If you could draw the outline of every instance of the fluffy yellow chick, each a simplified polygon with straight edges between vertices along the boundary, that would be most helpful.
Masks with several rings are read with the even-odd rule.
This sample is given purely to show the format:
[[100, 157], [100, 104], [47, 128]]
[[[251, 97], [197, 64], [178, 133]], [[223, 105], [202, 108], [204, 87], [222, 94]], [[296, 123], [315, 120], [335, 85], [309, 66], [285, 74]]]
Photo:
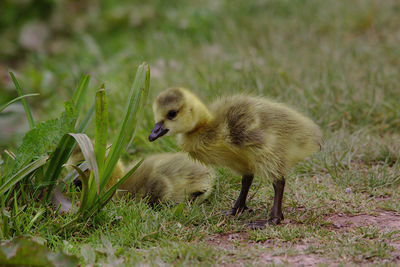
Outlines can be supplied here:
[[190, 156], [206, 164], [227, 167], [242, 175], [242, 186], [240, 194], [230, 213], [234, 215], [247, 209], [246, 200], [254, 175], [273, 183], [275, 193], [273, 206], [268, 220], [253, 224], [252, 227], [263, 227], [267, 221], [271, 224], [278, 224], [283, 220], [282, 203], [286, 175], [295, 164], [320, 149], [322, 141], [322, 133], [318, 126], [311, 120], [288, 106], [260, 97], [237, 95], [221, 98], [215, 102], [208, 108], [189, 90], [181, 88], [170, 88], [160, 93], [154, 101], [153, 108], [156, 125], [149, 136], [149, 140], [153, 141], [164, 135], [178, 135], [178, 140], [183, 151], [188, 152]]

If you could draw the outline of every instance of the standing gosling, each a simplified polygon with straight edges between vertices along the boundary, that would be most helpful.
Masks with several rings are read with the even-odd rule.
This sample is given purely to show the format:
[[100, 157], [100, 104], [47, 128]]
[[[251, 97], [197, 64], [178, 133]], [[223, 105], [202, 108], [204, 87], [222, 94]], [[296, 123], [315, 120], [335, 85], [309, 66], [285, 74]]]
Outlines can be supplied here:
[[[185, 200], [195, 200], [201, 202], [208, 198], [212, 191], [215, 177], [214, 171], [200, 163], [190, 159], [186, 153], [179, 152], [177, 153], [161, 153], [148, 156], [129, 178], [122, 184], [118, 188], [116, 196], [120, 196], [125, 193], [130, 193], [136, 197], [143, 198], [148, 197], [150, 204], [155, 204], [168, 201], [181, 202]], [[109, 188], [125, 175], [125, 166], [119, 160], [113, 171], [106, 187]], [[80, 150], [77, 146], [69, 162], [71, 164], [76, 164], [85, 161]], [[130, 166], [133, 167], [138, 162], [135, 162]], [[74, 182], [77, 185], [82, 184]]]
[[231, 211], [231, 216], [243, 212], [246, 208], [246, 197], [255, 175], [272, 182], [275, 194], [273, 206], [268, 220], [255, 223], [250, 227], [264, 227], [267, 221], [271, 224], [278, 224], [283, 220], [282, 203], [285, 181], [285, 177], [290, 169], [298, 162], [320, 149], [322, 141], [322, 134], [320, 129], [313, 121], [287, 106], [263, 98], [238, 95], [221, 98], [212, 104], [210, 110], [193, 94], [184, 88], [171, 88], [160, 93], [153, 104], [153, 108], [156, 124], [149, 137], [149, 141], [153, 141], [164, 135], [173, 135], [178, 134], [178, 141], [184, 151], [188, 152], [190, 156], [206, 164], [228, 167], [242, 175], [242, 185], [240, 194]]

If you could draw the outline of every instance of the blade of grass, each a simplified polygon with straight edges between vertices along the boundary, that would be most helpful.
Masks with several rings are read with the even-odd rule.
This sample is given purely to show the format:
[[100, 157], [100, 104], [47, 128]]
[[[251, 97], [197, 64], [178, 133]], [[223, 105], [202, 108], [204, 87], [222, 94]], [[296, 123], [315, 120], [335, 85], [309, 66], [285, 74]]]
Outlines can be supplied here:
[[[68, 173], [63, 180], [66, 184], [70, 183], [76, 179], [79, 175], [76, 171], [72, 171]], [[85, 162], [84, 162], [78, 166], [80, 169], [81, 170], [84, 172], [88, 170], [89, 170], [89, 165]]]
[[[99, 200], [103, 207], [106, 203], [107, 203], [109, 198], [112, 197], [112, 196], [119, 186], [125, 182], [137, 169], [142, 163], [144, 160], [142, 159], [127, 173], [116, 183], [108, 190], [107, 191]], [[103, 202], [106, 200], [107, 200], [107, 202]]]
[[[81, 169], [80, 167], [72, 165], [66, 164], [64, 166], [72, 166], [79, 174], [81, 178], [82, 184], [81, 202], [80, 207], [78, 213], [84, 217], [84, 218], [88, 218], [92, 216], [103, 206], [110, 200], [113, 194], [112, 190], [116, 190], [118, 186], [129, 178], [132, 174], [139, 166], [143, 161], [143, 159], [129, 171], [123, 178], [119, 180], [117, 184], [108, 190], [100, 199], [104, 199], [104, 195], [107, 195], [108, 200], [106, 201], [103, 200], [102, 202], [97, 199], [95, 204], [90, 205], [92, 206], [87, 207], [89, 192], [89, 185], [87, 177]], [[82, 217], [76, 216], [75, 218], [60, 227], [57, 232], [59, 232], [77, 221]]]
[[40, 94], [36, 93], [32, 93], [34, 94], [28, 94], [17, 97], [8, 102], [2, 106], [0, 108], [0, 112], [1, 112], [10, 105], [19, 100], [27, 97], [33, 96], [37, 96]]
[[133, 167], [116, 183], [112, 186], [100, 197], [95, 205], [91, 208], [89, 217], [91, 216], [98, 210], [105, 206], [111, 199], [115, 192], [121, 184], [125, 182], [137, 169], [142, 163], [144, 159], [142, 159]]
[[15, 190], [14, 192], [14, 196], [13, 200], [14, 200], [13, 210], [14, 216], [14, 229], [16, 230], [16, 234], [18, 235], [22, 234], [21, 233], [20, 225], [21, 225], [20, 221], [20, 217], [17, 215], [19, 215], [18, 200], [17, 192]]
[[107, 141], [108, 119], [108, 112], [104, 84], [102, 84], [101, 88], [96, 92], [95, 103], [96, 118], [95, 137], [95, 153], [100, 176], [101, 178], [104, 162], [107, 146]]
[[89, 166], [89, 168], [92, 172], [94, 176], [96, 183], [97, 194], [100, 194], [99, 187], [100, 183], [99, 182], [99, 172], [93, 146], [91, 141], [89, 137], [85, 134], [76, 134], [70, 133], [71, 136], [74, 137], [81, 149], [81, 151], [85, 159]]
[[[25, 98], [22, 98], [21, 101], [23, 104], [28, 121], [30, 128], [31, 129], [33, 129], [35, 127], [35, 123], [30, 109], [27, 103]], [[23, 96], [22, 88], [20, 86], [16, 78], [12, 72], [9, 72], [17, 91], [19, 96]]]
[[[144, 88], [141, 101], [142, 103], [138, 112], [139, 116], [138, 117], [137, 125], [141, 125], [140, 124], [144, 116], [143, 115], [144, 107], [146, 106], [149, 92], [150, 84], [150, 70], [149, 66], [147, 66], [145, 67], [146, 73], [145, 81], [144, 86]], [[129, 147], [133, 140], [136, 135], [137, 131], [136, 125], [133, 133], [131, 138], [126, 146], [127, 147]]]
[[12, 151], [5, 149], [4, 151], [11, 159], [15, 160], [16, 158], [15, 152], [14, 154]]
[[40, 167], [44, 165], [47, 161], [48, 157], [42, 157], [27, 165], [8, 179], [7, 181], [0, 186], [0, 194], [3, 194], [10, 189], [17, 183], [23, 179], [28, 175]]
[[2, 234], [1, 238], [4, 239], [9, 237], [9, 220], [11, 216], [10, 217], [9, 211], [7, 211], [4, 207], [1, 212], [2, 218], [2, 226], [3, 224], [2, 231], [3, 231]]
[[150, 70], [147, 64], [143, 63], [138, 67], [135, 78], [122, 119], [122, 121], [119, 126], [117, 133], [112, 143], [111, 149], [107, 157], [104, 169], [102, 176], [100, 188], [102, 190], [106, 184], [118, 160], [123, 148], [126, 147], [129, 142], [132, 138], [136, 128], [138, 121], [142, 114], [141, 113], [144, 100], [143, 95], [148, 95], [149, 86], [149, 82], [145, 80], [151, 78], [149, 74]]
[[75, 170], [79, 175], [81, 182], [82, 180], [82, 185], [81, 200], [80, 207], [78, 212], [81, 212], [84, 208], [85, 210], [88, 197], [89, 187], [89, 178], [78, 166], [70, 164], [64, 164], [64, 166], [70, 166], [74, 168]]
[[79, 112], [83, 103], [84, 97], [90, 81], [90, 76], [88, 75], [84, 75], [80, 80], [78, 86], [74, 92], [72, 100], [73, 100], [74, 105], [76, 108], [78, 112]]
[[45, 180], [40, 180], [37, 185], [41, 187], [48, 186], [48, 189], [45, 194], [45, 201], [49, 201], [55, 184], [59, 177], [62, 169], [62, 165], [66, 162], [72, 153], [73, 149], [75, 145], [75, 139], [71, 136], [69, 134], [65, 134], [61, 139], [54, 152], [50, 156], [50, 161], [48, 164], [47, 170], [43, 176]]
[[81, 133], [85, 131], [91, 120], [94, 114], [94, 110], [95, 110], [94, 104], [93, 104], [90, 109], [87, 113], [82, 121], [79, 125], [76, 131], [77, 133]]
[[[68, 135], [64, 135], [61, 139], [55, 151], [53, 152], [45, 174], [38, 178], [38, 186], [48, 186], [48, 190], [46, 191], [45, 196], [46, 201], [49, 201], [55, 184], [59, 177], [62, 169], [62, 165], [67, 161], [75, 147], [75, 139]], [[81, 79], [77, 88], [74, 93], [72, 101], [73, 107], [77, 114], [79, 114], [90, 79], [90, 75], [84, 75]], [[86, 128], [93, 114], [89, 111], [84, 120], [79, 127], [82, 129]], [[75, 118], [75, 125], [76, 123], [76, 116]]]
[[29, 231], [37, 220], [38, 220], [40, 216], [42, 216], [45, 212], [45, 210], [41, 208], [39, 210], [29, 223], [27, 227], [24, 228]]

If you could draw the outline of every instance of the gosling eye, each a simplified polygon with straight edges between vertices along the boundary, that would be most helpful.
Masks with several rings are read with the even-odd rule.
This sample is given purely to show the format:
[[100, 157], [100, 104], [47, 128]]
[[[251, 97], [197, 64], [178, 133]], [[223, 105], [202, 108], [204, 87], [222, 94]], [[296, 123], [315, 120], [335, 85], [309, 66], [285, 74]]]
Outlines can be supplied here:
[[167, 114], [167, 118], [170, 120], [174, 119], [177, 115], [178, 113], [178, 111], [176, 110], [170, 110]]

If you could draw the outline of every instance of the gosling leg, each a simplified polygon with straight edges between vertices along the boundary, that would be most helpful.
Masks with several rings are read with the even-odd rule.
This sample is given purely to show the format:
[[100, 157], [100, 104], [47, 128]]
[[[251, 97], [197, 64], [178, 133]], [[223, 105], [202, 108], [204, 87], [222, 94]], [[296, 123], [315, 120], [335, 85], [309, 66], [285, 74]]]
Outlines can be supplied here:
[[273, 207], [272, 207], [268, 220], [263, 219], [257, 220], [250, 222], [248, 226], [249, 226], [250, 229], [261, 229], [265, 227], [267, 223], [271, 225], [276, 225], [278, 224], [284, 219], [282, 211], [282, 204], [285, 181], [283, 178], [280, 180], [278, 180], [273, 183], [274, 191], [275, 191]]
[[283, 196], [284, 192], [285, 180], [283, 177], [282, 179], [278, 180], [273, 183], [274, 191], [275, 191], [273, 207], [272, 207], [268, 221], [269, 224], [276, 225], [280, 223], [284, 218], [282, 211], [282, 204]]
[[243, 175], [242, 178], [242, 185], [240, 193], [238, 198], [235, 203], [233, 208], [231, 210], [230, 215], [234, 215], [233, 216], [241, 213], [245, 210], [247, 209], [246, 202], [247, 195], [253, 180], [254, 176], [255, 175], [252, 174], [248, 175]]

